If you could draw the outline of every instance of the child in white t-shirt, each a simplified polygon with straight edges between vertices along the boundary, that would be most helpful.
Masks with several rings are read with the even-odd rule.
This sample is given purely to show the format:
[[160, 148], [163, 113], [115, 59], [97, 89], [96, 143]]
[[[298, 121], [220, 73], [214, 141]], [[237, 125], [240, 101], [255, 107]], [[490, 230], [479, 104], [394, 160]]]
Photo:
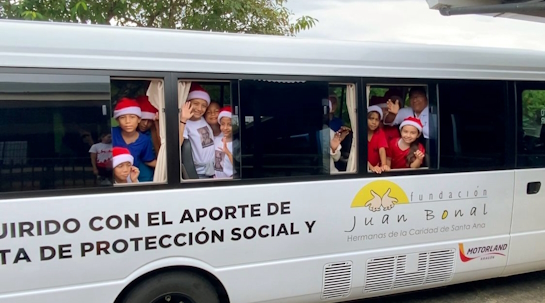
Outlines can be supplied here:
[[102, 183], [109, 183], [108, 179], [111, 179], [112, 173], [112, 137], [110, 133], [105, 133], [101, 135], [101, 142], [92, 145], [89, 151], [93, 168], [93, 172]]
[[215, 178], [232, 178], [234, 173], [233, 148], [232, 119], [231, 106], [225, 106], [220, 112], [218, 118], [219, 125], [223, 135], [215, 138]]
[[187, 100], [182, 109], [180, 120], [180, 146], [186, 138], [191, 142], [193, 160], [197, 173], [200, 179], [211, 178], [215, 175], [214, 166], [214, 136], [211, 128], [203, 117], [206, 110], [210, 103], [210, 96], [202, 87], [197, 84], [192, 84]]

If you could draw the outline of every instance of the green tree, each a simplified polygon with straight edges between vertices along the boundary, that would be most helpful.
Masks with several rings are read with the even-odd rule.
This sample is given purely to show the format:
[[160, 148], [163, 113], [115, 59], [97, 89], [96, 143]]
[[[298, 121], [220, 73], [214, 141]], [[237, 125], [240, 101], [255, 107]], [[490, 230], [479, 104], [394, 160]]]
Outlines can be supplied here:
[[538, 137], [541, 129], [541, 125], [545, 123], [545, 90], [526, 90], [522, 92], [522, 117], [523, 129], [527, 135], [531, 133]]
[[310, 29], [318, 20], [309, 16], [302, 16], [293, 21], [294, 14], [285, 7], [287, 0], [0, 0], [0, 18], [101, 24], [132, 25], [148, 27], [211, 31], [292, 36], [303, 30]]

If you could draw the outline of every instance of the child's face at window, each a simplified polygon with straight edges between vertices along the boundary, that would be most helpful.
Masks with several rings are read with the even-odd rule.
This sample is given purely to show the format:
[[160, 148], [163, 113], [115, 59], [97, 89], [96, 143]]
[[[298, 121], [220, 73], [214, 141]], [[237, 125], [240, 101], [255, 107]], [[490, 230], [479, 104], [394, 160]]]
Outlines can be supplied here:
[[191, 103], [193, 114], [193, 118], [200, 119], [204, 114], [205, 113], [208, 106], [206, 100], [200, 99], [193, 99], [189, 101]]
[[401, 136], [402, 138], [405, 143], [410, 144], [416, 141], [416, 140], [420, 135], [420, 134], [419, 130], [415, 127], [411, 125], [405, 125], [401, 130]]
[[125, 162], [118, 165], [114, 168], [114, 175], [115, 179], [119, 182], [123, 182], [126, 181], [129, 176], [131, 169], [132, 166], [130, 162]]
[[223, 134], [226, 138], [230, 138], [232, 135], [232, 125], [231, 123], [232, 119], [227, 117], [223, 117], [220, 122], [220, 129]]
[[122, 130], [126, 131], [127, 132], [135, 132], [141, 120], [138, 116], [129, 114], [130, 115], [123, 115], [118, 118], [118, 122]]
[[218, 103], [213, 102], [208, 106], [205, 114], [205, 118], [206, 122], [210, 125], [217, 125], [218, 123], [218, 118], [220, 107]]
[[380, 117], [378, 113], [376, 112], [372, 112], [368, 114], [368, 129], [372, 131], [374, 131], [379, 127], [380, 121]]
[[138, 128], [140, 132], [145, 132], [149, 130], [152, 126], [153, 124], [153, 120], [145, 119], [141, 119], [138, 125]]

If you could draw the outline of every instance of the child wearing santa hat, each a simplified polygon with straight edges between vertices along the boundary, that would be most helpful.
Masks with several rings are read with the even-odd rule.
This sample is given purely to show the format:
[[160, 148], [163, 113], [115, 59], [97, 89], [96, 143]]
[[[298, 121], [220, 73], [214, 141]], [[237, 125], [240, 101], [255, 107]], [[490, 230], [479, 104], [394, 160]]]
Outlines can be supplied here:
[[232, 116], [231, 106], [226, 106], [220, 110], [218, 117], [218, 122], [223, 136], [216, 137], [214, 141], [215, 145], [215, 178], [232, 178], [234, 173], [233, 148]]
[[384, 122], [388, 114], [389, 115], [390, 114], [388, 110], [388, 105], [385, 103], [380, 103], [375, 105], [381, 108], [383, 113], [381, 121], [381, 128], [385, 135], [388, 143], [389, 142], [395, 138], [400, 138], [400, 136], [399, 127], [397, 126], [386, 125]]
[[191, 141], [193, 160], [197, 173], [201, 179], [211, 178], [215, 175], [214, 162], [215, 153], [213, 132], [210, 126], [203, 117], [207, 108], [210, 104], [210, 96], [199, 84], [192, 83], [186, 102], [183, 106], [180, 118], [180, 147], [185, 139]]
[[112, 128], [112, 139], [114, 147], [122, 147], [128, 149], [133, 157], [134, 165], [135, 167], [139, 167], [141, 163], [143, 163], [148, 166], [154, 168], [156, 164], [156, 158], [153, 152], [151, 140], [138, 132], [138, 126], [141, 120], [142, 114], [139, 104], [136, 100], [127, 98], [121, 98], [118, 102], [114, 110], [114, 117], [120, 126]]
[[383, 110], [378, 106], [374, 105], [368, 107], [367, 123], [368, 125], [368, 168], [372, 171], [379, 174], [385, 171], [391, 170], [387, 163], [386, 155], [386, 151], [388, 147], [386, 136], [381, 128], [380, 123], [383, 117]]
[[158, 111], [150, 102], [148, 97], [144, 95], [137, 97], [136, 101], [138, 102], [141, 110], [141, 120], [138, 127], [139, 132], [148, 136], [152, 139], [153, 147], [156, 154], [157, 154], [160, 146], [159, 126], [158, 121]]
[[138, 183], [139, 169], [133, 165], [134, 161], [134, 157], [130, 153], [130, 152], [127, 148], [117, 147], [112, 148], [112, 161], [114, 180], [114, 184], [133, 183]]
[[417, 141], [422, 134], [423, 126], [419, 118], [412, 117], [408, 117], [400, 124], [401, 138], [391, 140], [389, 146], [387, 153], [387, 160], [389, 165], [392, 169], [409, 168], [418, 168], [422, 165], [425, 154], [425, 150], [422, 144]]
[[[152, 142], [152, 146], [155, 157], [157, 157], [160, 146], [159, 126], [158, 121], [155, 120], [158, 118], [158, 110], [149, 102], [149, 98], [144, 95], [140, 95], [136, 100], [138, 103], [141, 110], [141, 119], [138, 126], [138, 131]], [[139, 180], [142, 182], [149, 182], [153, 181], [154, 168], [147, 165], [141, 162], [139, 166], [140, 173]]]

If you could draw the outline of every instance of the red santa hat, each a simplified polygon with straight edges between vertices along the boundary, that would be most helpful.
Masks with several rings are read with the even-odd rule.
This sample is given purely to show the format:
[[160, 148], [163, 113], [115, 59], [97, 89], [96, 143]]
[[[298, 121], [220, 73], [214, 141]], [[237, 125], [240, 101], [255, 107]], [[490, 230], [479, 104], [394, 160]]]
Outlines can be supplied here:
[[142, 115], [140, 107], [137, 101], [133, 99], [127, 98], [121, 98], [115, 107], [114, 112], [114, 118], [116, 119], [121, 116], [130, 114], [137, 115], [139, 118]]
[[369, 106], [367, 110], [368, 114], [372, 112], [377, 112], [379, 115], [381, 121], [383, 118], [383, 112], [382, 108], [376, 105], [371, 105], [373, 106]]
[[188, 94], [187, 101], [189, 101], [195, 99], [202, 99], [206, 101], [208, 105], [209, 105], [211, 101], [210, 98], [209, 94], [198, 84], [194, 83], [191, 84], [190, 93]]
[[218, 117], [218, 123], [220, 122], [222, 118], [226, 117], [228, 118], [232, 118], [232, 113], [231, 108], [230, 106], [226, 106], [221, 109], [219, 114]]
[[130, 152], [127, 148], [119, 147], [113, 147], [112, 152], [112, 167], [114, 168], [119, 165], [126, 162], [130, 162], [132, 166], [134, 162], [134, 159]]
[[409, 125], [410, 125], [418, 129], [420, 133], [422, 133], [423, 127], [422, 123], [421, 123], [420, 119], [413, 117], [408, 117], [401, 123], [399, 129], [401, 130], [404, 126]]
[[141, 111], [141, 118], [144, 119], [150, 120], [154, 120], [156, 115], [158, 111], [149, 101], [149, 100], [148, 96], [142, 95], [143, 96], [139, 96], [136, 100], [139, 104]]

